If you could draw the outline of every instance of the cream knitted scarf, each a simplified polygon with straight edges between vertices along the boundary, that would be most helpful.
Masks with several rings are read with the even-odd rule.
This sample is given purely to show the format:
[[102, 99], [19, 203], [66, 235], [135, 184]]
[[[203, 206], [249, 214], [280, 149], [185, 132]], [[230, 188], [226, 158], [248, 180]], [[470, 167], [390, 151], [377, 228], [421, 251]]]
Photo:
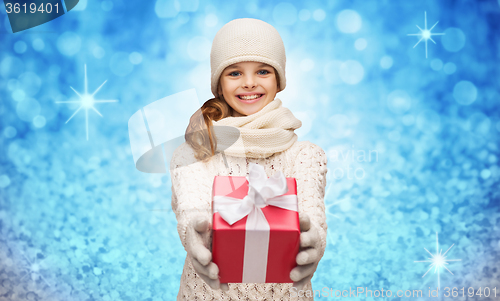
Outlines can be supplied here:
[[217, 121], [213, 121], [213, 127], [217, 142], [217, 152], [223, 152], [227, 155], [238, 157], [265, 158], [277, 153], [287, 150], [297, 140], [297, 136], [294, 132], [294, 130], [301, 127], [302, 123], [292, 113], [289, 109], [283, 107], [280, 99], [276, 98], [258, 112], [251, 115], [239, 117], [227, 117]]

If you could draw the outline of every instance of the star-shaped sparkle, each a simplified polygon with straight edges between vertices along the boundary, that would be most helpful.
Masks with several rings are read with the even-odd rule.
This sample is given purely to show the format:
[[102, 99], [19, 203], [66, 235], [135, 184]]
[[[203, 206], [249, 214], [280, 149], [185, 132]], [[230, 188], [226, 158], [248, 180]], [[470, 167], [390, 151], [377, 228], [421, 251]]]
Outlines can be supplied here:
[[85, 77], [84, 80], [84, 93], [82, 94], [78, 93], [74, 88], [70, 86], [71, 89], [79, 96], [80, 100], [74, 101], [56, 101], [56, 103], [80, 103], [80, 106], [66, 122], [67, 124], [82, 108], [85, 109], [86, 127], [86, 137], [88, 142], [88, 109], [92, 109], [103, 118], [102, 114], [94, 107], [95, 102], [96, 103], [117, 102], [117, 100], [95, 100], [94, 96], [103, 86], [107, 81], [106, 79], [92, 94], [88, 94], [88, 89], [87, 74], [86, 63], [84, 66]]
[[338, 215], [331, 213], [331, 207], [333, 207], [341, 203], [348, 201], [350, 201], [350, 198], [345, 198], [341, 200], [328, 204], [329, 202], [327, 201], [329, 193], [331, 189], [332, 184], [329, 184], [326, 190], [324, 200], [325, 198], [325, 204], [327, 204], [325, 207], [326, 214], [336, 218], [339, 219], [341, 218]]
[[436, 254], [433, 254], [429, 252], [426, 248], [424, 248], [431, 256], [431, 258], [427, 258], [430, 260], [418, 261], [413, 261], [416, 262], [430, 262], [430, 267], [427, 271], [422, 277], [423, 278], [433, 267], [434, 269], [434, 273], [438, 272], [437, 273], [438, 277], [438, 289], [440, 286], [440, 271], [441, 267], [445, 268], [445, 269], [453, 275], [453, 274], [445, 265], [449, 265], [448, 261], [461, 261], [461, 259], [446, 259], [447, 257], [446, 255], [449, 251], [454, 245], [453, 243], [443, 255], [442, 252], [442, 248], [439, 252], [438, 234], [436, 231]]
[[417, 25], [416, 24], [417, 27], [420, 31], [420, 33], [412, 34], [408, 34], [408, 36], [420, 36], [420, 38], [413, 48], [414, 48], [423, 40], [425, 41], [426, 57], [427, 59], [428, 55], [427, 46], [427, 41], [430, 40], [435, 44], [437, 43], [432, 39], [433, 34], [434, 35], [445, 35], [445, 33], [433, 33], [431, 32], [433, 28], [437, 25], [439, 21], [434, 24], [430, 29], [427, 29], [427, 23], [426, 12], [424, 12], [425, 20], [425, 25], [424, 29], [422, 29]]
[[42, 279], [47, 285], [47, 286], [51, 287], [51, 286], [43, 276], [41, 275], [40, 270], [40, 263], [37, 262], [37, 258], [35, 255], [35, 259], [32, 263], [25, 254], [21, 251], [21, 253], [25, 259], [27, 261], [28, 265], [24, 265], [23, 268], [24, 269], [26, 274], [22, 277], [21, 277], [20, 281], [27, 276], [30, 276], [31, 280], [34, 282], [38, 279]]

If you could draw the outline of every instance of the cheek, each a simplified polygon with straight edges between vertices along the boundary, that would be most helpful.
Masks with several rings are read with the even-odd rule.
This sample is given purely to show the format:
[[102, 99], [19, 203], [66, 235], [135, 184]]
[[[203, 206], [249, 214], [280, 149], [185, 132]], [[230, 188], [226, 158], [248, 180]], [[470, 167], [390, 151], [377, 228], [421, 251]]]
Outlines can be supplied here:
[[264, 83], [263, 81], [263, 85], [265, 85], [266, 89], [271, 90], [276, 90], [277, 88], [277, 83], [275, 78], [272, 78], [270, 77], [266, 79]]
[[227, 94], [227, 83], [221, 81], [220, 87], [219, 88], [219, 92], [224, 95]]
[[222, 90], [227, 93], [233, 92], [238, 86], [237, 81], [233, 80], [226, 80], [222, 85]]
[[276, 93], [277, 91], [277, 84], [274, 82], [270, 82], [268, 83], [267, 83], [265, 87], [269, 94], [270, 93]]

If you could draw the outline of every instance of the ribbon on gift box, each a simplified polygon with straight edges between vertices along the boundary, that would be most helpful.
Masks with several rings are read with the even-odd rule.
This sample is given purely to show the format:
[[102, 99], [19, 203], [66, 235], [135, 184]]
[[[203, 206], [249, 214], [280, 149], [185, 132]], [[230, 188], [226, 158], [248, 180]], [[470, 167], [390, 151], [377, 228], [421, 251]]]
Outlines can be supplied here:
[[261, 209], [267, 206], [274, 206], [284, 209], [298, 212], [298, 206], [297, 195], [284, 195], [288, 190], [286, 178], [281, 171], [277, 171], [272, 177], [268, 178], [263, 167], [254, 163], [250, 163], [249, 168], [249, 173], [246, 178], [249, 186], [248, 193], [243, 199], [224, 196], [214, 196], [213, 200], [214, 212], [219, 212], [220, 216], [229, 224], [232, 225], [236, 222], [247, 216], [243, 270], [242, 283], [264, 283], [266, 279], [266, 274], [270, 232], [270, 226], [264, 214]]

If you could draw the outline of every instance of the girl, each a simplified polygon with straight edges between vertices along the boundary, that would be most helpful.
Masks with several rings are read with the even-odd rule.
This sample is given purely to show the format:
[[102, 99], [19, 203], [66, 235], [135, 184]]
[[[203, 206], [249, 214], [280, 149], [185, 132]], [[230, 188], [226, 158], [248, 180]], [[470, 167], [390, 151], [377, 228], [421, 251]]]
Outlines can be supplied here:
[[[301, 122], [274, 96], [285, 88], [285, 50], [281, 37], [275, 28], [262, 20], [244, 18], [233, 20], [221, 28], [214, 38], [211, 51], [211, 87], [215, 98], [208, 100], [192, 117], [185, 136], [186, 142], [177, 148], [171, 160], [172, 198], [172, 207], [176, 215], [180, 239], [187, 253], [178, 296], [178, 300], [280, 300], [313, 299], [311, 279], [325, 250], [327, 228], [324, 203], [327, 163], [324, 151], [316, 145], [307, 141], [299, 142], [294, 130], [301, 126]], [[299, 253], [296, 258], [297, 266], [289, 273], [293, 283], [263, 283], [221, 284], [218, 279], [218, 268], [211, 258], [211, 195], [214, 176], [246, 176], [250, 161], [265, 167], [268, 178], [280, 169], [285, 176], [296, 178], [301, 232]], [[237, 128], [232, 132], [227, 130]]]

